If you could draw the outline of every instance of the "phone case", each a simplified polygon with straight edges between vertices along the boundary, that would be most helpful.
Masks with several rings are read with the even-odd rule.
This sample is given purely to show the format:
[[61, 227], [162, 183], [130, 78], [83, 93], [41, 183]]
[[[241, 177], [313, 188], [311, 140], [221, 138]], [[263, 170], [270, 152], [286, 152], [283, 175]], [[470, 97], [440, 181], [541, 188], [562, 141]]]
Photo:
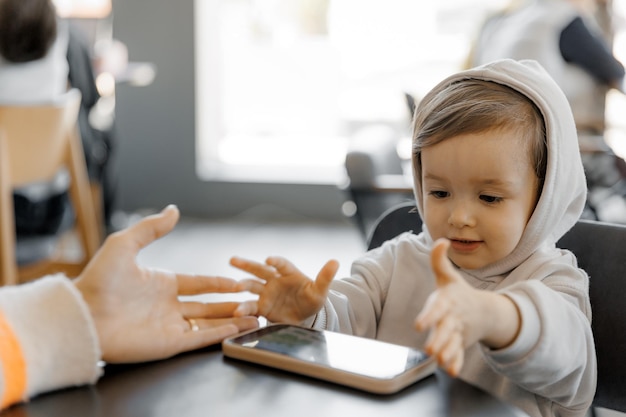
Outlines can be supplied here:
[[[432, 374], [436, 368], [436, 362], [421, 352], [410, 348], [365, 338], [326, 331], [305, 328], [290, 325], [276, 324], [237, 335], [223, 341], [222, 346], [224, 356], [271, 367], [339, 384], [377, 394], [392, 394]], [[362, 355], [362, 349], [365, 345], [369, 347], [376, 346], [377, 352], [383, 355], [375, 355], [379, 362], [387, 351], [391, 354], [416, 352], [420, 355], [415, 364], [399, 372], [379, 377], [365, 375], [367, 369], [358, 369], [352, 370], [340, 369], [314, 357], [305, 359], [292, 356], [289, 351], [290, 347], [285, 345], [280, 347], [286, 351], [280, 352], [269, 350], [259, 347], [259, 341], [271, 334], [285, 329], [289, 331], [308, 332], [313, 336], [339, 338], [344, 345], [352, 355]], [[299, 350], [308, 346], [300, 344]], [[332, 348], [327, 352], [333, 356]], [[256, 339], [257, 334], [260, 338]]]

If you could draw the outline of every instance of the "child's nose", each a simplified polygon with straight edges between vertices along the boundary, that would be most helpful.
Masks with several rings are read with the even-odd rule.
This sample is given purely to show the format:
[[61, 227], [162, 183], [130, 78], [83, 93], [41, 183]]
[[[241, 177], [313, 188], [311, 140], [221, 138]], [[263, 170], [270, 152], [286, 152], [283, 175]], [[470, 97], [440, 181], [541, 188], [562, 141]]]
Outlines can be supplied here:
[[463, 202], [459, 202], [452, 205], [448, 221], [450, 225], [456, 228], [460, 228], [474, 225], [474, 218], [471, 212], [469, 205]]

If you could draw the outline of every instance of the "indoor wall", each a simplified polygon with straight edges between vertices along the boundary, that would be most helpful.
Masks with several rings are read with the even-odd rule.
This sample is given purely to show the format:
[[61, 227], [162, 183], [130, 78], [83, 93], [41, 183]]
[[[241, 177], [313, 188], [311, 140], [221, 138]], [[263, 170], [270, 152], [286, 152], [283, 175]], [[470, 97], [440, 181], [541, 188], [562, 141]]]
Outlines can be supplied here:
[[118, 84], [116, 107], [118, 135], [117, 153], [115, 162], [119, 179], [119, 207], [125, 211], [160, 208], [169, 203], [177, 204], [184, 215], [207, 217], [221, 217], [236, 214], [261, 204], [271, 204], [296, 213], [314, 217], [333, 219], [341, 218], [342, 193], [334, 185], [306, 184], [277, 184], [214, 182], [200, 181], [195, 174], [194, 81], [194, 38], [193, 0], [113, 0], [113, 35], [128, 46], [130, 61], [146, 61], [155, 64], [157, 73], [153, 83], [145, 88]]

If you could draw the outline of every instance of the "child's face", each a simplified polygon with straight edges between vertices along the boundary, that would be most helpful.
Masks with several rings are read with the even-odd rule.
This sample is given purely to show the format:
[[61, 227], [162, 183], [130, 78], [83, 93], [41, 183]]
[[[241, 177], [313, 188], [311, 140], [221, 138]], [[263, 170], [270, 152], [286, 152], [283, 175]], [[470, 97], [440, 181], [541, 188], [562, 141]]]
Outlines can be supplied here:
[[501, 259], [513, 251], [520, 239], [536, 204], [538, 180], [531, 165], [527, 150], [521, 148], [513, 130], [492, 130], [476, 134], [463, 134], [422, 149], [422, 182], [424, 221], [433, 239], [445, 237], [451, 240], [449, 255], [452, 262], [463, 269], [478, 269]]

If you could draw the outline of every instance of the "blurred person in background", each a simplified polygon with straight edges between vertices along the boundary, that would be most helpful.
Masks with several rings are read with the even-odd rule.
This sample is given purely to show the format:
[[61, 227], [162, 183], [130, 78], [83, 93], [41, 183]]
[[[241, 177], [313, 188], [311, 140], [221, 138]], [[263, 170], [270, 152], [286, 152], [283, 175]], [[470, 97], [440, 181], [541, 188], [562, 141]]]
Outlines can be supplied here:
[[[112, 132], [106, 132], [93, 128], [89, 122], [89, 113], [100, 97], [96, 88], [88, 50], [79, 32], [72, 28], [67, 20], [59, 18], [52, 0], [0, 0], [0, 102], [4, 104], [32, 104], [52, 101], [72, 86], [81, 90], [82, 99], [79, 117], [79, 125], [89, 176], [92, 182], [100, 186], [102, 193], [105, 224], [110, 222], [114, 195], [114, 182], [110, 174], [109, 163], [114, 142]], [[69, 180], [67, 175], [61, 171], [49, 184], [23, 187], [14, 191], [17, 236], [54, 234], [61, 228], [69, 209], [67, 194]]]
[[616, 156], [604, 140], [605, 124], [605, 101], [608, 90], [612, 88], [624, 92], [624, 65], [614, 57], [611, 48], [611, 28], [601, 27], [595, 17], [598, 10], [598, 5], [602, 5], [601, 11], [606, 11], [610, 6], [602, 0], [515, 0], [503, 10], [487, 18], [481, 27], [470, 54], [467, 65], [475, 66], [503, 58], [536, 60], [547, 70], [564, 92], [572, 109], [577, 129], [589, 191], [587, 210], [583, 216], [611, 222], [626, 223], [626, 164], [623, 159]]

